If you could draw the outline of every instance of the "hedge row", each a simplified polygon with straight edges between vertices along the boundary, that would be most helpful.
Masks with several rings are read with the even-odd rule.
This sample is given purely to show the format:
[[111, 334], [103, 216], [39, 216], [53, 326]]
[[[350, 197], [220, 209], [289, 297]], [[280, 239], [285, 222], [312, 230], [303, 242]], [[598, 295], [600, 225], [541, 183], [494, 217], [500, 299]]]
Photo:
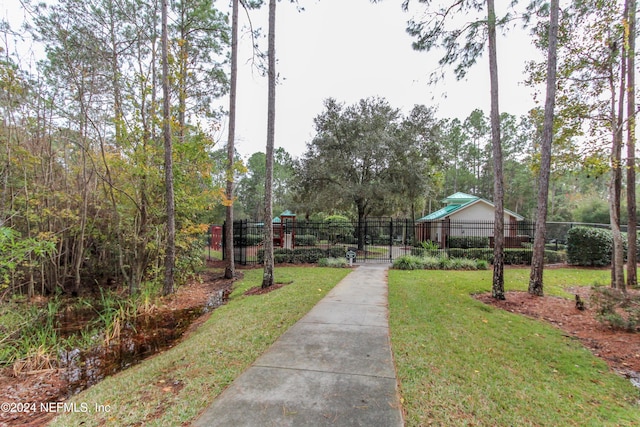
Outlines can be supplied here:
[[[332, 247], [327, 249], [317, 248], [306, 248], [286, 249], [280, 248], [274, 249], [274, 263], [291, 263], [295, 264], [316, 263], [322, 258], [345, 258], [345, 249], [342, 247]], [[257, 254], [258, 258], [258, 263], [264, 263], [264, 249], [260, 249]]]
[[448, 240], [449, 248], [459, 248], [463, 249], [476, 248], [488, 248], [490, 243], [488, 237], [471, 236], [449, 236]]
[[[438, 256], [445, 253], [451, 258], [465, 258], [470, 259], [483, 260], [493, 264], [493, 249], [489, 248], [471, 248], [467, 249], [455, 248], [439, 251], [428, 250], [421, 248], [413, 248], [410, 254], [416, 256]], [[504, 251], [504, 263], [508, 265], [531, 265], [532, 251], [530, 248], [506, 248]], [[566, 255], [562, 252], [549, 250], [545, 250], [545, 263], [561, 263], [566, 262]]]

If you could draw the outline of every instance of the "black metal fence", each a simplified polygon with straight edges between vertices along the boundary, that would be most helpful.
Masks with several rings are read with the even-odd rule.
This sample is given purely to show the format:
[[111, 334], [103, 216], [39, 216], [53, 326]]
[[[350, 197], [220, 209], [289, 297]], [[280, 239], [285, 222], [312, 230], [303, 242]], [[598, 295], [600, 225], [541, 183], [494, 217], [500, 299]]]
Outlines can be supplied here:
[[[444, 220], [417, 222], [408, 219], [388, 218], [368, 218], [359, 222], [318, 222], [290, 219], [272, 224], [274, 237], [274, 254], [276, 262], [316, 262], [319, 257], [344, 257], [348, 250], [357, 253], [354, 262], [391, 262], [401, 255], [429, 253], [435, 255], [446, 253], [450, 256], [480, 257], [485, 255], [490, 258], [494, 244], [494, 221], [466, 221]], [[265, 223], [243, 220], [234, 222], [234, 256], [236, 263], [243, 265], [262, 263]], [[528, 221], [514, 221], [504, 223], [504, 249], [514, 256], [514, 263], [527, 263], [535, 236], [535, 223]], [[565, 250], [568, 230], [577, 225], [608, 227], [606, 225], [548, 222], [546, 242], [548, 250], [559, 251]]]

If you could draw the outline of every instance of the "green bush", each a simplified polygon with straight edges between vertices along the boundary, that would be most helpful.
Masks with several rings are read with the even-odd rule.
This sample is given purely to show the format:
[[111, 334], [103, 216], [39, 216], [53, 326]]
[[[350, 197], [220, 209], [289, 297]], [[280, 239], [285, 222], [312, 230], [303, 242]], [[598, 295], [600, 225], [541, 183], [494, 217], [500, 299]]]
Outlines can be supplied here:
[[295, 245], [298, 246], [315, 246], [317, 243], [317, 238], [315, 235], [309, 234], [304, 234], [300, 235], [296, 235], [295, 238]]
[[556, 263], [564, 263], [567, 261], [567, 257], [565, 252], [562, 251], [546, 250], [544, 252], [544, 257], [545, 263], [555, 264]]
[[320, 267], [324, 267], [343, 268], [348, 266], [348, 261], [344, 258], [323, 258], [319, 259], [318, 264]]
[[596, 311], [598, 320], [614, 329], [624, 330], [628, 332], [638, 332], [640, 327], [640, 297], [636, 296], [631, 296], [619, 290], [608, 287], [594, 287], [593, 292], [590, 298], [590, 302]]
[[477, 260], [462, 258], [450, 258], [446, 256], [435, 257], [431, 256], [423, 257], [419, 257], [411, 255], [406, 255], [395, 259], [392, 267], [396, 269], [407, 270], [425, 269], [432, 270], [474, 270], [481, 269], [486, 270], [488, 266], [488, 262], [481, 260]]
[[424, 268], [430, 270], [436, 270], [440, 268], [440, 258], [436, 256], [428, 256], [424, 258]]
[[247, 246], [253, 246], [259, 244], [263, 241], [263, 235], [259, 234], [247, 234], [244, 240], [244, 244]]
[[[485, 261], [488, 264], [493, 263], [493, 249], [489, 248], [480, 248], [462, 249], [459, 248], [455, 249], [449, 249], [448, 253], [451, 258], [465, 258]], [[506, 248], [504, 251], [504, 263], [508, 265], [530, 265], [532, 256], [532, 250], [525, 248]], [[544, 255], [545, 259], [545, 263], [557, 263], [566, 262], [566, 256], [564, 252], [546, 250]]]
[[448, 240], [449, 248], [458, 248], [462, 249], [477, 248], [489, 248], [489, 237], [469, 236], [449, 236]]
[[465, 249], [456, 248], [450, 249], [448, 251], [449, 256], [455, 258], [466, 258], [480, 260], [484, 260], [489, 263], [493, 263], [493, 249], [489, 248], [475, 248]]
[[485, 260], [476, 260], [476, 266], [478, 270], [487, 270], [489, 266], [489, 263]]
[[604, 229], [589, 227], [574, 227], [567, 232], [567, 260], [569, 264], [584, 266], [605, 266], [610, 265], [613, 242], [611, 231]]
[[455, 270], [477, 270], [477, 261], [472, 259], [464, 258], [450, 258], [450, 269]]
[[[310, 263], [315, 264], [322, 258], [345, 258], [345, 250], [341, 247], [332, 247], [328, 249], [314, 248], [297, 248], [293, 250], [289, 249], [279, 248], [274, 249], [274, 263], [286, 263], [303, 264]], [[260, 249], [257, 254], [259, 264], [264, 263], [264, 249]]]
[[393, 268], [403, 270], [409, 270], [424, 269], [424, 259], [420, 257], [411, 255], [405, 255], [395, 259], [393, 263]]
[[532, 257], [532, 250], [523, 248], [524, 249], [516, 249], [508, 248], [504, 250], [504, 265], [530, 265]]
[[380, 235], [371, 237], [370, 241], [375, 245], [389, 245], [391, 237], [387, 234], [382, 234]]

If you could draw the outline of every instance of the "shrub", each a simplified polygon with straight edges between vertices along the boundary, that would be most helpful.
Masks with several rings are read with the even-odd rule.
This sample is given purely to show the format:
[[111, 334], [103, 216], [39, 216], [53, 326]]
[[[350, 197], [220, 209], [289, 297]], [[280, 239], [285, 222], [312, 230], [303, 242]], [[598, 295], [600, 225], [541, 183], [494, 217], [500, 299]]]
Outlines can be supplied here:
[[436, 270], [440, 268], [440, 258], [435, 256], [429, 256], [424, 258], [424, 268], [427, 269], [432, 270]]
[[393, 268], [404, 270], [409, 270], [424, 269], [424, 260], [423, 258], [411, 255], [405, 255], [395, 259], [393, 263]]
[[243, 243], [247, 246], [253, 246], [259, 244], [263, 241], [263, 235], [259, 234], [247, 234], [244, 239]]
[[449, 236], [448, 240], [449, 244], [449, 248], [458, 248], [462, 249], [477, 248], [489, 248], [489, 237], [471, 236]]
[[332, 242], [344, 242], [352, 240], [354, 233], [354, 228], [351, 222], [347, 217], [340, 215], [332, 215], [325, 218], [323, 227], [324, 231], [324, 238]]
[[348, 266], [347, 260], [344, 258], [323, 258], [319, 259], [318, 264], [321, 267], [326, 267], [343, 268]]
[[545, 263], [565, 263], [567, 259], [566, 253], [561, 251], [548, 250], [544, 250], [544, 257]]
[[317, 243], [317, 238], [315, 235], [309, 234], [304, 234], [300, 235], [296, 235], [295, 238], [295, 245], [300, 246], [315, 246]]
[[476, 260], [465, 258], [450, 258], [450, 269], [457, 270], [477, 270], [477, 264]]
[[419, 242], [419, 246], [411, 248], [411, 254], [418, 256], [436, 256], [442, 251], [437, 243], [430, 240], [426, 240], [428, 241], [423, 241]]
[[530, 265], [532, 257], [532, 250], [523, 248], [524, 249], [516, 249], [508, 248], [504, 250], [504, 264], [509, 265]]
[[446, 256], [443, 256], [438, 258], [439, 264], [438, 268], [442, 270], [447, 270], [451, 269], [452, 263], [451, 259]]
[[631, 296], [620, 291], [609, 287], [594, 287], [590, 300], [596, 312], [599, 321], [610, 326], [615, 329], [619, 329], [631, 332], [638, 332], [640, 327], [640, 296]]
[[487, 261], [489, 263], [493, 263], [493, 249], [489, 248], [478, 248], [464, 249], [456, 248], [454, 249], [449, 249], [448, 253], [450, 257], [457, 258], [467, 258]]
[[487, 270], [489, 265], [489, 263], [485, 260], [476, 260], [476, 266], [478, 270]]
[[[297, 248], [293, 250], [289, 249], [279, 248], [274, 249], [274, 263], [293, 263], [297, 264], [310, 263], [315, 264], [322, 258], [344, 258], [345, 254], [344, 248], [340, 247], [333, 247], [326, 249], [313, 247], [311, 248]], [[260, 249], [257, 254], [259, 264], [264, 263], [264, 249]]]
[[567, 232], [567, 260], [569, 264], [585, 266], [605, 266], [610, 265], [613, 240], [610, 230], [588, 227], [574, 227]]

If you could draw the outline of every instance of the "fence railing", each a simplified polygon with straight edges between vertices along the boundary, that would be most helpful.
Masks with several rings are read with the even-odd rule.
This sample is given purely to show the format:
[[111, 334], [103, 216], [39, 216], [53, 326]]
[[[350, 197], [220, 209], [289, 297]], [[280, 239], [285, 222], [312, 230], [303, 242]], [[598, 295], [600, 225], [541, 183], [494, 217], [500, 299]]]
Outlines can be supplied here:
[[[408, 219], [386, 218], [369, 218], [359, 222], [333, 222], [290, 220], [272, 224], [276, 259], [286, 259], [313, 260], [313, 256], [339, 256], [349, 250], [357, 252], [356, 262], [377, 261], [391, 261], [401, 255], [429, 251], [434, 254], [446, 253], [452, 256], [477, 256], [481, 254], [490, 254], [494, 244], [494, 221], [475, 221], [445, 220], [414, 222]], [[263, 244], [265, 229], [265, 223], [242, 219], [233, 223], [234, 247], [234, 256], [236, 263], [244, 265], [262, 262]], [[526, 261], [535, 237], [535, 223], [531, 221], [514, 221], [504, 223], [504, 251], [518, 252], [516, 259]], [[547, 222], [546, 241], [548, 250], [562, 251], [566, 246], [568, 230], [578, 225], [601, 227], [609, 227], [603, 224], [594, 224]], [[226, 243], [223, 236], [222, 246]]]

